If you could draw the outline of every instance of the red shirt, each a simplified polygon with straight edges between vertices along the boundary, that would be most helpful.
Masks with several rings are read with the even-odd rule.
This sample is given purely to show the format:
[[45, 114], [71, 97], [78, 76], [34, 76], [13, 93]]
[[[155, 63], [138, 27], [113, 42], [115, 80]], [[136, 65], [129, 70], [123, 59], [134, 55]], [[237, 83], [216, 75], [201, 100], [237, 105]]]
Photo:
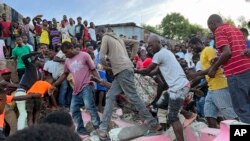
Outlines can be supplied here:
[[11, 22], [7, 21], [3, 21], [1, 22], [3, 29], [3, 36], [4, 38], [9, 37], [10, 37], [10, 34]]
[[218, 50], [220, 55], [221, 52], [222, 54], [222, 47], [225, 46], [229, 46], [231, 50], [232, 54], [231, 58], [224, 64], [223, 63], [224, 72], [227, 77], [232, 75], [234, 74], [238, 74], [243, 73], [249, 70], [250, 70], [250, 58], [242, 55], [243, 49], [244, 51], [247, 47], [245, 39], [241, 31], [237, 28], [228, 24], [223, 24], [215, 30], [215, 37], [216, 47]]
[[42, 30], [42, 25], [36, 25], [34, 31], [35, 29], [36, 36], [41, 36]]
[[84, 34], [84, 41], [89, 41], [90, 39], [90, 37], [89, 32], [87, 27], [84, 27], [84, 32], [83, 30]]

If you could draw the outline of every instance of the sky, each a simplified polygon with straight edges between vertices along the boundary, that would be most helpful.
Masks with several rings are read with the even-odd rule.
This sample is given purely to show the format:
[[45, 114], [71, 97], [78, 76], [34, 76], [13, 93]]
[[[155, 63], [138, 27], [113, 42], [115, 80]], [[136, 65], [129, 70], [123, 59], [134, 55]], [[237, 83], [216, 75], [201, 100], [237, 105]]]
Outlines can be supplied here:
[[107, 24], [133, 22], [140, 26], [141, 24], [158, 25], [160, 24], [162, 20], [167, 14], [171, 14], [172, 12], [176, 12], [180, 13], [192, 23], [201, 25], [207, 29], [207, 18], [212, 14], [220, 14], [226, 17], [230, 17], [237, 22], [238, 17], [242, 16], [246, 17], [246, 20], [250, 20], [250, 2], [246, 2], [246, 0], [0, 0], [0, 2], [3, 2], [15, 9], [24, 16], [28, 16], [33, 17], [38, 14], [42, 14], [47, 19], [52, 19], [54, 16], [57, 20], [61, 20], [63, 15], [74, 18], [80, 16], [84, 19], [89, 21], [93, 21], [96, 25]]

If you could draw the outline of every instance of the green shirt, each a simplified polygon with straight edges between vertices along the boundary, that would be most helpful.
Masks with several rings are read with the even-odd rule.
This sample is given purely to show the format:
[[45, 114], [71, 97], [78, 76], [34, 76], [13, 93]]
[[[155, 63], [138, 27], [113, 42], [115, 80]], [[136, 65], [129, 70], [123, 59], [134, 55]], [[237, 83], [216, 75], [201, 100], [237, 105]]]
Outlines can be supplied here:
[[21, 46], [23, 47], [15, 47], [12, 52], [12, 58], [13, 56], [16, 60], [17, 58], [17, 69], [20, 69], [25, 68], [25, 64], [23, 62], [21, 58], [23, 58], [21, 57], [27, 54], [31, 53], [31, 51], [29, 47], [25, 45]]

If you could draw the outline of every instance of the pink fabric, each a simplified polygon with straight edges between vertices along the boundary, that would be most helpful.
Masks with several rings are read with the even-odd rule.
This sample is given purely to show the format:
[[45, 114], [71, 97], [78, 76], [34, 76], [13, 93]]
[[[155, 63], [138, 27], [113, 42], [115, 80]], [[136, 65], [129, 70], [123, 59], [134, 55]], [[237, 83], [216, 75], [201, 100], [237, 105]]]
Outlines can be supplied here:
[[89, 84], [90, 84], [91, 80], [90, 82], [91, 70], [95, 70], [95, 66], [93, 61], [88, 53], [82, 52], [78, 52], [80, 53], [76, 55], [72, 58], [67, 58], [65, 63], [64, 70], [65, 72], [70, 73], [72, 74], [74, 81], [73, 95], [77, 95], [78, 93], [82, 91], [83, 88]]
[[143, 67], [143, 63], [141, 59], [139, 59], [136, 64], [136, 69], [142, 69]]

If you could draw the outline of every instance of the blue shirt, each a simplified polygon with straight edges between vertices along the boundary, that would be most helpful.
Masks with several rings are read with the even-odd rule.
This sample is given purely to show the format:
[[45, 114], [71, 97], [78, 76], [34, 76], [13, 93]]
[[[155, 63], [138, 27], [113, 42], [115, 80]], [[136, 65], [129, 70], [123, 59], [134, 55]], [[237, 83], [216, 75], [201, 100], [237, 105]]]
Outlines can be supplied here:
[[247, 43], [247, 48], [250, 48], [250, 40], [248, 40]]
[[[102, 78], [100, 79], [104, 79], [102, 80], [107, 81], [106, 74], [106, 72], [102, 70], [99, 70], [98, 72], [100, 77]], [[107, 91], [107, 88], [102, 85], [101, 86], [98, 82], [97, 85], [97, 91]]]

